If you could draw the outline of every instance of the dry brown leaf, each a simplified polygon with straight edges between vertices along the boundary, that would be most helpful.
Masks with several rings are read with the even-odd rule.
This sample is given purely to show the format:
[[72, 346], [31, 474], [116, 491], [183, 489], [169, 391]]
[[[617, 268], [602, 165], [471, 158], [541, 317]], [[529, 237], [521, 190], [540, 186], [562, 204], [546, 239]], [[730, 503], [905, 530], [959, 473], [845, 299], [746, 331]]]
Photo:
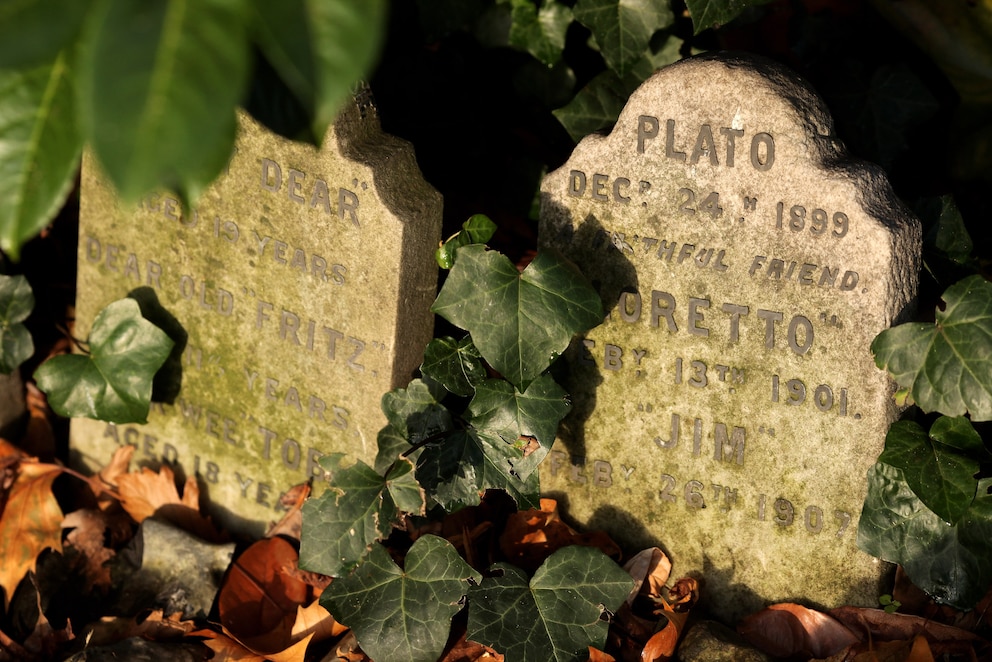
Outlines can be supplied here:
[[978, 636], [964, 629], [931, 621], [925, 618], [906, 614], [888, 613], [880, 609], [863, 608], [846, 606], [831, 610], [829, 614], [843, 624], [862, 639], [878, 641], [910, 640], [919, 634], [925, 634], [929, 642], [953, 642], [957, 641], [974, 642], [985, 641]]
[[311, 493], [311, 487], [309, 483], [303, 483], [295, 486], [280, 496], [280, 504], [288, 510], [281, 520], [270, 528], [264, 537], [271, 537], [282, 535], [300, 541], [302, 526], [302, 506]]
[[[36, 659], [56, 659], [56, 653], [62, 645], [73, 639], [71, 624], [67, 622], [65, 628], [60, 630], [54, 629], [43, 612], [41, 601], [41, 592], [36, 583], [34, 585], [36, 598], [37, 618], [35, 625], [31, 633], [24, 642], [23, 647]], [[30, 581], [35, 582], [33, 574]]]
[[20, 447], [29, 454], [48, 462], [53, 461], [55, 457], [55, 435], [51, 423], [52, 412], [48, 406], [47, 398], [36, 386], [33, 382], [26, 382], [26, 395], [25, 399], [29, 416], [26, 429], [20, 440]]
[[0, 630], [0, 662], [12, 662], [30, 659], [30, 653], [20, 644]]
[[760, 650], [778, 657], [789, 657], [803, 655], [818, 658], [828, 657], [859, 641], [858, 637], [839, 621], [826, 614], [792, 603], [780, 603], [769, 607], [745, 618], [738, 627], [738, 631], [747, 641]]
[[635, 581], [635, 585], [627, 599], [628, 604], [631, 604], [636, 596], [640, 595], [650, 598], [662, 598], [664, 587], [669, 579], [672, 566], [671, 562], [661, 549], [654, 547], [643, 550], [635, 555], [624, 565], [624, 569], [628, 572]]
[[106, 504], [118, 501], [117, 491], [119, 478], [128, 474], [131, 459], [136, 447], [131, 445], [117, 447], [109, 463], [96, 474], [89, 477], [89, 485], [98, 501], [104, 508]]
[[[327, 612], [314, 609], [300, 610], [301, 605], [309, 602], [313, 596], [310, 586], [293, 575], [298, 562], [298, 553], [291, 543], [280, 537], [262, 539], [253, 544], [235, 560], [217, 599], [220, 619], [225, 631], [250, 650], [266, 654], [276, 653], [298, 644], [299, 640], [308, 639], [318, 632], [324, 635], [328, 631], [333, 631], [336, 624]], [[316, 624], [320, 613], [326, 614], [327, 622]]]
[[17, 476], [11, 488], [0, 520], [0, 585], [4, 590], [4, 607], [8, 606], [15, 587], [27, 573], [34, 570], [37, 556], [45, 549], [50, 548], [61, 553], [61, 525], [63, 514], [51, 491], [52, 482], [62, 473], [62, 468], [56, 465], [31, 462], [21, 462]]
[[923, 591], [914, 585], [901, 566], [897, 566], [892, 594], [893, 599], [900, 603], [899, 613], [921, 616], [927, 619], [955, 626], [972, 632], [991, 624], [988, 617], [992, 612], [992, 589], [969, 611], [960, 611], [948, 605], [939, 605]]
[[144, 467], [140, 472], [122, 474], [117, 477], [118, 492], [121, 505], [135, 521], [139, 523], [153, 515], [167, 520], [209, 542], [222, 542], [224, 538], [213, 525], [209, 519], [199, 513], [199, 487], [194, 476], [189, 477], [185, 483], [183, 495], [179, 495], [172, 470], [167, 466], [162, 466], [158, 472]]
[[501, 551], [510, 563], [530, 572], [534, 572], [551, 554], [561, 548], [571, 545], [594, 546], [613, 558], [619, 558], [620, 550], [617, 544], [603, 532], [597, 531], [579, 534], [561, 520], [558, 511], [557, 503], [554, 499], [541, 498], [541, 509], [520, 511], [510, 515], [499, 541]]
[[504, 656], [488, 646], [468, 640], [464, 626], [458, 629], [459, 635], [457, 641], [444, 653], [438, 662], [504, 662]]
[[327, 639], [339, 636], [347, 631], [348, 627], [337, 622], [325, 608], [320, 605], [318, 600], [314, 600], [309, 606], [298, 606], [297, 617], [291, 631], [292, 636], [295, 640], [312, 633], [315, 642], [323, 641]]
[[667, 625], [650, 638], [642, 650], [640, 658], [642, 662], [668, 662], [674, 659], [682, 628], [670, 621]]
[[880, 642], [872, 644], [863, 644], [857, 648], [865, 649], [850, 658], [852, 662], [935, 662], [933, 654], [924, 636], [916, 636], [912, 640]]
[[337, 644], [333, 652], [325, 658], [323, 662], [371, 662], [370, 658], [363, 653], [360, 649], [356, 638], [353, 632], [349, 630]]
[[589, 653], [588, 662], [616, 662], [615, 658], [611, 655], [591, 646], [588, 647]]
[[0, 438], [0, 463], [6, 465], [12, 462], [16, 462], [27, 457], [27, 455], [21, 448], [14, 444], [3, 438]]
[[181, 612], [165, 616], [162, 610], [155, 610], [143, 618], [106, 616], [95, 622], [88, 625], [80, 635], [81, 639], [87, 642], [87, 646], [92, 647], [110, 645], [128, 638], [137, 637], [155, 641], [166, 641], [179, 639], [193, 632], [197, 625], [191, 620], [183, 620]]
[[105, 546], [107, 523], [106, 512], [95, 509], [81, 509], [68, 514], [62, 521], [62, 528], [71, 530], [66, 537], [67, 543], [78, 551], [83, 560], [84, 592], [88, 592], [95, 587], [109, 588], [111, 584], [110, 569], [104, 564], [115, 556], [115, 551]]
[[349, 630], [339, 624], [315, 601], [307, 607], [298, 606], [296, 620], [291, 629], [291, 634], [287, 632], [281, 633], [289, 636], [279, 643], [274, 643], [274, 639], [258, 638], [269, 648], [257, 648], [224, 627], [222, 636], [215, 636], [212, 640], [217, 643], [208, 646], [230, 657], [220, 659], [243, 660], [265, 659], [274, 662], [304, 662], [307, 650], [311, 642], [317, 642], [340, 635]]
[[205, 637], [203, 644], [214, 652], [210, 662], [265, 662], [266, 658], [247, 649], [237, 641], [225, 633], [220, 633], [210, 630], [199, 630], [190, 633], [190, 636]]

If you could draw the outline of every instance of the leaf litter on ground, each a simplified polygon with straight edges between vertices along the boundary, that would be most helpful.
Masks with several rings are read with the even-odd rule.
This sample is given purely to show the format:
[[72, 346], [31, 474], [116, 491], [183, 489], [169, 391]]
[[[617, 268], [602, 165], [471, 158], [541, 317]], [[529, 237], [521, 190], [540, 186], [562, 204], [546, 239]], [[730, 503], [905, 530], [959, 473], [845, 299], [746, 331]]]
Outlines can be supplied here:
[[[54, 463], [40, 462], [0, 438], [0, 531], [12, 562], [4, 563], [5, 604], [27, 604], [34, 624], [14, 635], [9, 616], [0, 622], [0, 661], [59, 659], [85, 647], [110, 646], [137, 636], [154, 642], [200, 642], [216, 660], [336, 660], [371, 661], [347, 623], [338, 622], [318, 600], [332, 578], [298, 568], [301, 511], [310, 493], [309, 485], [299, 485], [284, 496], [285, 517], [235, 557], [220, 588], [214, 610], [205, 621], [149, 608], [131, 614], [114, 614], [110, 565], [131, 539], [142, 519], [163, 517], [203, 538], [219, 540], [228, 536], [199, 511], [202, 499], [195, 480], [186, 482], [181, 491], [170, 468], [128, 470], [135, 448], [122, 446], [103, 469], [85, 478]], [[512, 595], [535, 581], [535, 571], [562, 550], [588, 557], [600, 579], [609, 567], [625, 575], [614, 612], [601, 612], [605, 634], [602, 640], [561, 643], [562, 648], [575, 648], [557, 659], [596, 660], [671, 660], [692, 620], [706, 615], [697, 604], [704, 588], [694, 578], [673, 579], [671, 561], [657, 548], [640, 551], [619, 568], [621, 549], [602, 532], [576, 532], [561, 519], [555, 500], [543, 499], [539, 508], [518, 511], [508, 496], [490, 490], [480, 504], [436, 521], [407, 517], [390, 538], [374, 547], [404, 566], [411, 543], [431, 533], [479, 570], [498, 562], [520, 567]], [[900, 573], [892, 592], [904, 611], [913, 608], [914, 614], [850, 607], [821, 612], [796, 605], [775, 605], [744, 620], [739, 629], [759, 649], [777, 656], [815, 656], [833, 661], [884, 660], [911, 662], [938, 659], [979, 659], [992, 651], [987, 640], [989, 596], [971, 613], [934, 604]], [[522, 659], [483, 640], [494, 624], [469, 623], [463, 610], [436, 642], [440, 662], [472, 662]], [[69, 613], [49, 622], [55, 603], [72, 597], [54, 593], [41, 560], [53, 553], [64, 555], [78, 596], [93, 594], [106, 610], [101, 615]], [[52, 488], [61, 475], [76, 488], [70, 504]], [[544, 656], [560, 644], [529, 640], [521, 646], [544, 646]], [[574, 590], [576, 582], [563, 578], [562, 590]]]

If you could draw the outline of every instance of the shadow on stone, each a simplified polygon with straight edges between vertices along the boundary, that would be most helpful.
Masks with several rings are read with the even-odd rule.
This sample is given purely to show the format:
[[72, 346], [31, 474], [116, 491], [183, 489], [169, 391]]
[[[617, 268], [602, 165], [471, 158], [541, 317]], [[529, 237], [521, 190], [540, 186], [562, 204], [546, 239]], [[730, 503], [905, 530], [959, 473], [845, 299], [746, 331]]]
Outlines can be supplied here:
[[[622, 236], [610, 234], [593, 214], [589, 214], [576, 229], [570, 221], [569, 211], [554, 201], [547, 194], [543, 194], [542, 215], [558, 220], [552, 237], [543, 238], [543, 244], [554, 246], [567, 255], [583, 273], [609, 274], [608, 278], [590, 280], [602, 300], [605, 320], [616, 306], [622, 292], [637, 290], [638, 283], [636, 271], [624, 251], [634, 252]], [[565, 361], [558, 362], [554, 369], [555, 379], [569, 392], [572, 402], [572, 409], [560, 426], [558, 438], [568, 451], [570, 462], [574, 465], [584, 464], [586, 456], [585, 424], [596, 407], [596, 392], [603, 379], [592, 351], [602, 352], [603, 348], [589, 347], [585, 337], [576, 337], [565, 353]]]
[[173, 404], [180, 391], [182, 379], [182, 356], [188, 342], [188, 335], [185, 329], [173, 315], [161, 305], [154, 290], [149, 287], [138, 287], [126, 295], [138, 303], [142, 316], [165, 332], [174, 343], [172, 350], [163, 365], [157, 372], [153, 381], [152, 401]]

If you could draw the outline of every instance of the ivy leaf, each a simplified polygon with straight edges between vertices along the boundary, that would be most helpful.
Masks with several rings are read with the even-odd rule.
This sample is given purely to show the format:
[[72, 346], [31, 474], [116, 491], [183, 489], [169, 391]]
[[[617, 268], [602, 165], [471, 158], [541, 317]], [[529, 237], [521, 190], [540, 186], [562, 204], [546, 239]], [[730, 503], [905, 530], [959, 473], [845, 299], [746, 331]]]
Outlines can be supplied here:
[[78, 77], [83, 125], [103, 166], [124, 199], [131, 200], [161, 186], [175, 191], [188, 201], [193, 201], [224, 168], [230, 156], [236, 131], [235, 107], [244, 98], [248, 80], [249, 51], [242, 0], [201, 0], [197, 2], [110, 0], [95, 5]]
[[596, 548], [568, 545], [547, 558], [529, 583], [524, 572], [510, 564], [500, 563], [493, 566], [502, 576], [488, 577], [469, 591], [468, 639], [495, 648], [509, 660], [534, 661], [579, 662], [587, 659], [589, 646], [603, 649], [609, 626], [603, 612], [617, 609], [633, 587], [633, 579], [612, 560]]
[[261, 47], [283, 80], [297, 98], [312, 113], [314, 135], [320, 140], [358, 81], [368, 74], [378, 56], [385, 24], [387, 3], [383, 0], [294, 0], [276, 3], [265, 0], [252, 0], [256, 20], [253, 25]]
[[449, 269], [453, 266], [457, 249], [463, 246], [473, 244], [485, 244], [490, 240], [498, 227], [486, 216], [482, 214], [475, 214], [463, 223], [462, 230], [456, 233], [448, 239], [437, 249], [435, 257], [439, 266], [444, 269]]
[[694, 25], [694, 34], [698, 34], [709, 27], [719, 27], [729, 22], [749, 8], [766, 4], [772, 0], [686, 0], [686, 5]]
[[470, 245], [459, 250], [458, 259], [431, 310], [471, 333], [473, 342], [487, 362], [517, 387], [522, 388], [547, 368], [567, 347], [573, 335], [588, 330], [602, 321], [603, 313], [600, 297], [574, 265], [555, 251], [542, 251], [521, 274], [507, 258], [480, 245]]
[[336, 619], [352, 628], [364, 652], [375, 660], [403, 660], [433, 662], [440, 657], [449, 635], [451, 619], [462, 607], [462, 598], [467, 593], [469, 581], [479, 582], [482, 578], [457, 553], [451, 543], [432, 535], [424, 535], [416, 541], [407, 553], [403, 570], [395, 564], [384, 547], [376, 544], [367, 558], [351, 575], [337, 579], [324, 590], [319, 601]]
[[33, 309], [35, 301], [30, 285], [24, 276], [8, 276], [0, 275], [0, 373], [9, 374], [34, 353], [34, 345], [30, 333], [22, 322], [27, 319]]
[[341, 455], [329, 455], [320, 460], [321, 467], [332, 473], [329, 487], [321, 496], [307, 500], [302, 507], [303, 519], [300, 552], [300, 567], [334, 577], [339, 577], [354, 568], [369, 551], [376, 540], [387, 537], [394, 523], [400, 519], [402, 507], [397, 505], [393, 492], [399, 494], [404, 506], [412, 506], [411, 512], [419, 512], [423, 506], [422, 497], [419, 504], [413, 505], [408, 484], [401, 486], [395, 483], [408, 483], [412, 475], [412, 464], [408, 461], [397, 461], [388, 476], [384, 477], [361, 461], [347, 468], [340, 468]]
[[34, 376], [39, 388], [47, 394], [49, 403], [57, 414], [67, 417], [86, 417], [117, 423], [145, 423], [149, 409], [153, 377], [169, 355], [174, 342], [162, 331], [142, 317], [138, 304], [134, 299], [127, 298], [111, 303], [99, 313], [94, 321], [89, 341], [90, 355], [61, 355], [50, 358], [35, 371]]
[[952, 196], [946, 195], [941, 198], [941, 210], [937, 221], [928, 238], [940, 254], [958, 264], [965, 265], [970, 261], [974, 245], [965, 225], [963, 218]]
[[627, 74], [631, 66], [647, 48], [653, 35], [659, 30], [671, 26], [675, 21], [668, 0], [579, 0], [574, 7], [575, 18], [592, 32], [608, 66], [621, 77]]
[[681, 59], [682, 40], [673, 35], [668, 35], [657, 52], [649, 49], [632, 65], [627, 75], [622, 78], [612, 70], [607, 70], [597, 75], [571, 99], [570, 103], [552, 112], [576, 143], [590, 133], [608, 130], [615, 124], [631, 93], [658, 69]]
[[978, 455], [985, 452], [983, 441], [966, 418], [941, 417], [932, 425], [929, 436], [920, 425], [911, 421], [896, 421], [891, 427], [886, 437], [885, 448], [878, 460], [902, 471], [907, 484], [926, 506], [949, 524], [956, 524], [975, 499], [978, 481], [975, 477], [979, 469]]
[[470, 429], [455, 431], [424, 447], [417, 463], [417, 478], [428, 494], [449, 512], [480, 504], [482, 492], [491, 488], [506, 490], [521, 509], [539, 507], [539, 474], [533, 473], [524, 480], [515, 474], [514, 467], [523, 457], [523, 450], [505, 442], [500, 437]]
[[553, 111], [554, 115], [565, 128], [573, 140], [577, 142], [585, 136], [595, 132], [608, 129], [615, 124], [631, 92], [628, 85], [613, 71], [608, 70], [599, 74], [583, 87], [567, 105]]
[[987, 544], [992, 537], [992, 497], [987, 492], [992, 483], [987, 479], [979, 482], [977, 497], [956, 524], [950, 525], [924, 505], [907, 483], [902, 470], [878, 462], [868, 473], [868, 493], [859, 523], [858, 547], [869, 554], [902, 565], [912, 582], [936, 599], [960, 609], [970, 609], [981, 599], [992, 580], [992, 548]]
[[573, 19], [573, 11], [566, 6], [557, 2], [546, 2], [539, 8], [530, 0], [512, 0], [511, 22], [509, 40], [511, 46], [528, 52], [549, 67], [557, 63], [561, 58], [564, 47], [567, 30]]
[[935, 323], [908, 323], [883, 331], [873, 342], [871, 348], [878, 366], [887, 370], [901, 387], [907, 388], [911, 397], [925, 411], [936, 411], [949, 416], [959, 416], [968, 413], [974, 421], [992, 420], [992, 285], [980, 276], [972, 276], [961, 281], [947, 289], [943, 296], [945, 307], [937, 310]]
[[453, 425], [450, 412], [439, 401], [427, 382], [421, 379], [417, 379], [410, 382], [407, 388], [395, 389], [385, 394], [382, 399], [382, 409], [390, 424], [398, 434], [405, 438], [409, 444], [415, 445], [428, 438], [452, 429]]
[[60, 210], [73, 184], [82, 148], [82, 139], [76, 127], [76, 103], [68, 64], [64, 53], [47, 64], [27, 70], [0, 70], [0, 248], [16, 261], [22, 244], [36, 235]]
[[451, 393], [461, 396], [471, 396], [475, 390], [475, 385], [485, 380], [487, 373], [481, 361], [481, 356], [468, 335], [459, 341], [449, 336], [432, 340], [425, 350], [423, 363], [420, 368], [421, 372], [442, 385]]
[[478, 385], [473, 399], [468, 406], [471, 425], [481, 432], [497, 436], [507, 443], [522, 448], [527, 444], [519, 444], [522, 438], [533, 437], [539, 445], [513, 464], [514, 473], [526, 480], [548, 453], [555, 438], [559, 423], [571, 408], [566, 392], [546, 373], [532, 382], [523, 393], [504, 380], [488, 380]]
[[76, 36], [92, 3], [88, 0], [20, 0], [16, 2], [0, 2], [0, 69], [12, 69], [39, 65], [44, 62], [51, 62]]
[[[385, 473], [404, 453], [410, 450], [410, 445], [404, 434], [392, 425], [387, 425], [379, 431], [377, 438], [377, 453], [374, 464], [375, 471], [381, 474]], [[411, 454], [411, 460], [415, 461], [415, 454]]]

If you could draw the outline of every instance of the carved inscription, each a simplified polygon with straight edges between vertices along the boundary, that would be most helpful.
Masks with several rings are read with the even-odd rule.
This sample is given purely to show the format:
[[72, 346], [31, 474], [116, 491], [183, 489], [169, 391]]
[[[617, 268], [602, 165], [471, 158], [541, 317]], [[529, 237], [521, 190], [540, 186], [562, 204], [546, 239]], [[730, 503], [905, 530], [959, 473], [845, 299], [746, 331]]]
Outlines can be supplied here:
[[312, 481], [318, 491], [323, 484], [319, 458], [333, 452], [371, 463], [384, 419], [378, 406], [382, 393], [406, 384], [431, 336], [430, 302], [437, 285], [431, 259], [440, 234], [441, 199], [419, 174], [410, 146], [380, 132], [375, 116], [347, 104], [318, 149], [282, 139], [242, 114], [237, 146], [224, 174], [187, 207], [172, 192], [155, 193], [130, 206], [120, 201], [90, 155], [84, 159], [79, 248], [78, 331], [85, 337], [97, 312], [111, 301], [130, 295], [165, 322], [182, 351], [177, 372], [170, 367], [172, 401], [152, 409], [146, 426], [109, 426], [75, 420], [70, 437], [82, 465], [91, 471], [103, 465], [116, 445], [137, 444], [141, 462], [172, 464], [179, 474], [198, 476], [208, 488], [213, 517], [233, 531], [260, 536], [281, 506], [281, 495], [292, 485]]
[[864, 500], [864, 474], [877, 457], [895, 412], [887, 379], [873, 364], [869, 344], [910, 301], [919, 232], [875, 174], [846, 159], [816, 97], [784, 72], [767, 73], [772, 66], [710, 56], [688, 60], [659, 72], [634, 93], [609, 136], [588, 136], [543, 184], [541, 242], [570, 256], [600, 290], [606, 312], [604, 323], [575, 342], [567, 355], [575, 409], [563, 425], [543, 478], [545, 489], [565, 492], [571, 517], [638, 547], [661, 543], [682, 572], [701, 572], [722, 596], [736, 593], [726, 615], [793, 597], [794, 586], [815, 566], [827, 577], [815, 599], [825, 604], [850, 599], [829, 594], [834, 575], [859, 576], [870, 587], [879, 568], [856, 547], [853, 522]]

